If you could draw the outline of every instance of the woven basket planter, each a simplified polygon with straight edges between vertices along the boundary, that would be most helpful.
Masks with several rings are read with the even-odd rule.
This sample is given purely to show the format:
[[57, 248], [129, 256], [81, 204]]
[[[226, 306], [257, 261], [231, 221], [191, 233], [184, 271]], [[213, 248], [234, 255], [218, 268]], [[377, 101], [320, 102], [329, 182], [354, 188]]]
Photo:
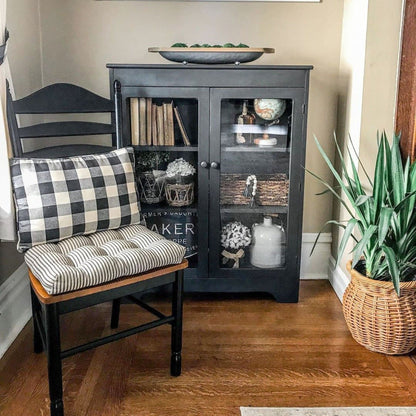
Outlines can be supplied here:
[[344, 294], [343, 301], [343, 310], [347, 325], [354, 339], [369, 350], [390, 355], [406, 354], [416, 348], [416, 281], [400, 283], [400, 298], [395, 292], [392, 282], [380, 281], [368, 278], [351, 268], [351, 261], [346, 265], [351, 274], [351, 281]]

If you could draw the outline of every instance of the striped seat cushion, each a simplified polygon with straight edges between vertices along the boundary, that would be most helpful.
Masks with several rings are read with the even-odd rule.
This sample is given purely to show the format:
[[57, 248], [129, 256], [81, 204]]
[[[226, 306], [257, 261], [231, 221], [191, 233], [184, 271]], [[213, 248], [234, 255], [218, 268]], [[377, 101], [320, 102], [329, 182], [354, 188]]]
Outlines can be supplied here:
[[141, 225], [132, 225], [114, 230], [103, 231], [88, 235], [75, 236], [56, 243], [47, 243], [33, 247], [25, 252], [25, 262], [45, 289], [47, 293], [52, 295], [75, 290], [104, 283], [118, 278], [138, 274], [156, 268], [172, 264], [177, 264], [182, 261], [185, 253], [185, 247], [169, 240]]

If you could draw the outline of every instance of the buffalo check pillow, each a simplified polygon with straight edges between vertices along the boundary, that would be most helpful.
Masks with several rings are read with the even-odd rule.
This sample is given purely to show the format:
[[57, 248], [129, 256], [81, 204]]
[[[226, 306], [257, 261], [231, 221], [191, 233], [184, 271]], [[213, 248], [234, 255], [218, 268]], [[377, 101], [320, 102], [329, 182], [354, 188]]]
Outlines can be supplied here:
[[140, 222], [140, 208], [135, 180], [134, 153], [133, 148], [123, 148], [103, 154], [54, 159], [39, 159], [17, 158], [11, 159], [11, 174], [16, 207], [18, 244], [18, 251], [24, 251], [36, 245], [52, 242], [56, 242], [75, 235], [89, 234], [102, 230], [115, 229]]

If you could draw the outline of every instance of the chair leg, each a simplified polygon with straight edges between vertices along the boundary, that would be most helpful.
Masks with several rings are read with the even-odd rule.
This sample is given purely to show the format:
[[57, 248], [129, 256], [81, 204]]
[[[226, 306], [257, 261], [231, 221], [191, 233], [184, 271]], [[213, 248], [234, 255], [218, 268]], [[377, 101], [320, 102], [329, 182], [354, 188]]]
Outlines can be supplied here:
[[179, 376], [181, 373], [181, 361], [182, 339], [182, 326], [183, 304], [183, 270], [175, 271], [175, 281], [173, 285], [172, 302], [172, 314], [175, 319], [172, 325], [171, 350], [171, 376]]
[[57, 304], [43, 305], [45, 306], [45, 328], [48, 368], [49, 390], [51, 416], [64, 416], [63, 405], [62, 371], [61, 356], [59, 316]]
[[31, 286], [30, 288], [31, 292], [32, 317], [33, 323], [33, 328], [34, 332], [33, 335], [34, 351], [35, 353], [39, 353], [43, 352], [43, 346], [39, 328], [36, 321], [35, 316], [39, 316], [42, 312], [41, 311], [41, 306], [39, 301]]
[[121, 298], [117, 298], [119, 299], [114, 299], [112, 303], [112, 307], [111, 324], [111, 328], [113, 329], [118, 328], [119, 322], [120, 308]]

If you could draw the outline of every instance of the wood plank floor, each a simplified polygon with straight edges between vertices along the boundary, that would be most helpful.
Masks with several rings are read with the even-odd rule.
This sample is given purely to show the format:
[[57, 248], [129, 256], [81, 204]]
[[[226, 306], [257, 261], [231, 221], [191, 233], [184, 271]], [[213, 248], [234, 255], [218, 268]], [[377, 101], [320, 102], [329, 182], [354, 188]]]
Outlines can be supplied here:
[[[169, 376], [169, 327], [162, 327], [65, 359], [63, 366], [65, 416], [166, 416], [185, 415], [218, 416], [239, 415], [239, 406], [416, 406], [416, 367], [413, 356], [389, 357], [367, 351], [352, 340], [344, 322], [340, 304], [327, 281], [302, 281], [299, 304], [277, 304], [269, 295], [221, 296], [186, 296], [184, 312], [183, 374], [178, 379]], [[45, 416], [49, 414], [48, 405], [46, 361], [44, 356], [32, 353], [32, 327], [28, 325], [0, 362], [0, 414], [10, 416]], [[64, 316], [62, 320], [62, 330], [65, 347], [87, 341], [91, 336], [109, 333], [110, 305], [103, 305]], [[137, 324], [137, 316], [143, 321], [150, 316], [133, 305], [122, 305], [121, 328]], [[168, 313], [168, 303], [159, 301], [158, 305]]]

